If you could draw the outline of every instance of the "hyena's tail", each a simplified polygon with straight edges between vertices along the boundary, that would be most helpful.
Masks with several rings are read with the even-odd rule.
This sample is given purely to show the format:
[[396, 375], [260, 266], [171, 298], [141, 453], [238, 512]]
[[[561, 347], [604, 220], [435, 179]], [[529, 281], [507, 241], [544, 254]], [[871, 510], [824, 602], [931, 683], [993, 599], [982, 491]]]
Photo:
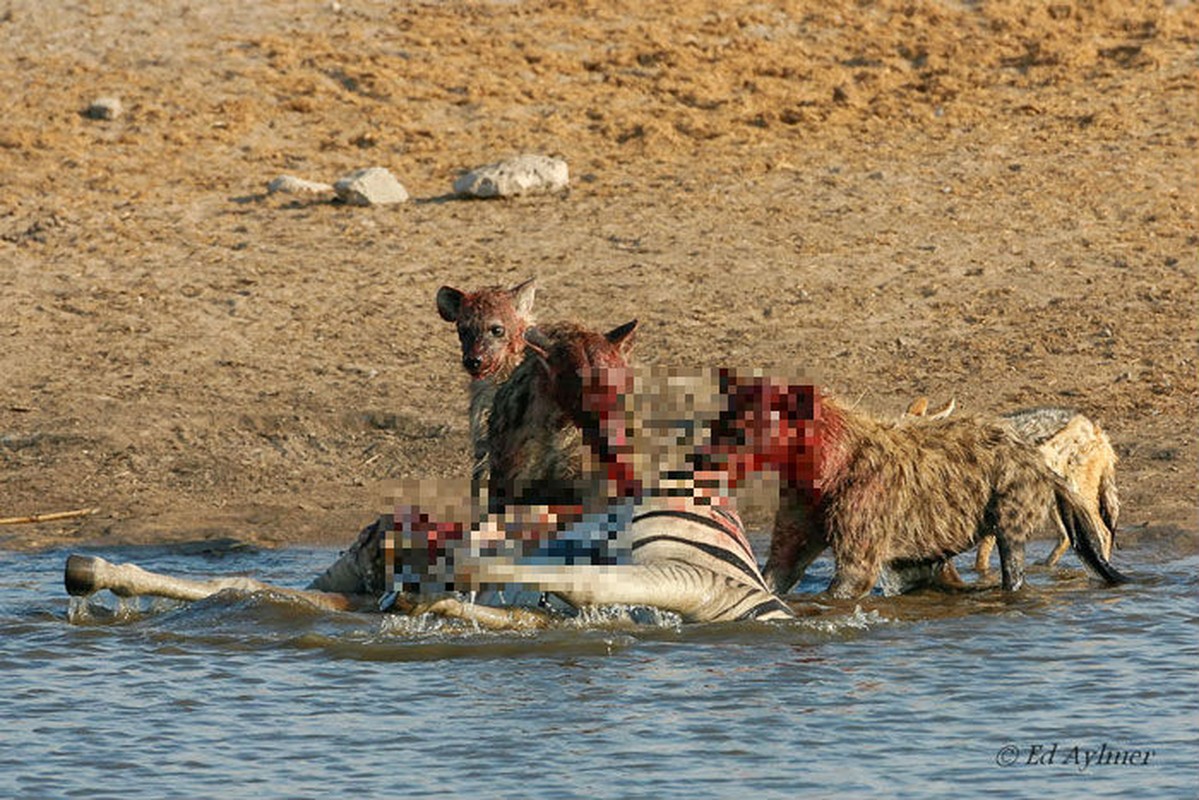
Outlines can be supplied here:
[[1062, 481], [1057, 481], [1055, 487], [1055, 498], [1059, 516], [1073, 547], [1085, 565], [1111, 586], [1130, 581], [1129, 578], [1114, 568], [1102, 555], [1101, 539], [1093, 519], [1087, 512], [1080, 498]]

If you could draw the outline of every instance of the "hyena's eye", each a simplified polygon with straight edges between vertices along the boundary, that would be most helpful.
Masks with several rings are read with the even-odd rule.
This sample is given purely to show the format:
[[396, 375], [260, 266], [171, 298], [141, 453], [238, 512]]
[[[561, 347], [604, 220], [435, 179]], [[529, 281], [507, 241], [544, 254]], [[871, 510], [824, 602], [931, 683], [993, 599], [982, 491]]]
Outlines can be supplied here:
[[496, 338], [500, 338], [504, 336], [505, 332], [505, 328], [501, 325], [493, 325], [490, 329], [490, 334]]

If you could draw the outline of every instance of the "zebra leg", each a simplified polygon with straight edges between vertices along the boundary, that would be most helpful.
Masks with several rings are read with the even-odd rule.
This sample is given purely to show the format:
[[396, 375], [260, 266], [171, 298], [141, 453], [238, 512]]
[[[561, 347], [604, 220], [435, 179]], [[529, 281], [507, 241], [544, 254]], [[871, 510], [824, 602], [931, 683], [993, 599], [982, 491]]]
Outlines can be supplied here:
[[726, 621], [751, 617], [759, 619], [779, 619], [793, 616], [789, 609], [776, 597], [762, 588], [743, 583], [701, 567], [680, 562], [622, 565], [558, 565], [524, 564], [493, 558], [468, 559], [459, 554], [455, 566], [463, 570], [462, 578], [472, 585], [495, 584], [520, 584], [558, 595], [574, 606], [603, 605], [627, 605], [648, 606], [678, 613], [687, 621]]
[[187, 601], [199, 600], [228, 589], [249, 592], [267, 591], [309, 603], [326, 610], [353, 610], [368, 606], [371, 598], [359, 595], [293, 589], [272, 585], [246, 577], [227, 577], [202, 580], [179, 578], [145, 570], [133, 564], [113, 564], [101, 558], [71, 554], [67, 561], [64, 576], [64, 584], [71, 595], [88, 595], [107, 588], [120, 597], [143, 596], [156, 596]]
[[456, 597], [446, 597], [432, 602], [418, 605], [410, 611], [411, 617], [426, 613], [471, 622], [490, 630], [523, 630], [544, 628], [550, 624], [550, 615], [530, 609], [512, 607], [500, 608], [463, 602]]

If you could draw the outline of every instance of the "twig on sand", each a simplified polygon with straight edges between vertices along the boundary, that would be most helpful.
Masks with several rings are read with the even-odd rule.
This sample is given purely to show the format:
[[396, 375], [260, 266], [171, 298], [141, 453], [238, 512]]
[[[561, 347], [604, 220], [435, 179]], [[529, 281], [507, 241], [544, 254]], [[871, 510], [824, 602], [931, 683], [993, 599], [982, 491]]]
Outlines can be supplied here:
[[91, 507], [82, 509], [4, 518], [0, 518], [0, 525], [6, 525], [25, 524], [77, 518], [91, 515], [100, 511], [99, 507]]

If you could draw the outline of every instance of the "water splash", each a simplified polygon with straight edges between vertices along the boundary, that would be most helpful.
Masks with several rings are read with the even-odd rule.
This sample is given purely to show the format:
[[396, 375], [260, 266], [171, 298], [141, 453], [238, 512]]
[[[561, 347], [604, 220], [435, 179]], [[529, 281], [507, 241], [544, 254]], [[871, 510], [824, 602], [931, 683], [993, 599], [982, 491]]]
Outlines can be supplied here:
[[608, 605], [606, 606], [586, 607], [580, 610], [577, 617], [566, 620], [567, 624], [580, 628], [599, 628], [621, 630], [643, 627], [649, 627], [676, 630], [682, 628], [683, 620], [679, 614], [673, 612], [647, 606]]
[[88, 597], [76, 596], [69, 596], [68, 600], [67, 615], [67, 621], [73, 625], [81, 625], [88, 624], [94, 621], [90, 606]]
[[136, 620], [142, 616], [141, 602], [139, 597], [124, 597], [118, 596], [116, 606], [114, 610], [113, 617], [114, 621], [119, 622], [128, 622]]
[[874, 626], [887, 624], [894, 621], [875, 610], [864, 611], [860, 605], [855, 605], [853, 612], [846, 615], [826, 619], [802, 620], [803, 623], [821, 632], [832, 634], [854, 630], [865, 631]]

